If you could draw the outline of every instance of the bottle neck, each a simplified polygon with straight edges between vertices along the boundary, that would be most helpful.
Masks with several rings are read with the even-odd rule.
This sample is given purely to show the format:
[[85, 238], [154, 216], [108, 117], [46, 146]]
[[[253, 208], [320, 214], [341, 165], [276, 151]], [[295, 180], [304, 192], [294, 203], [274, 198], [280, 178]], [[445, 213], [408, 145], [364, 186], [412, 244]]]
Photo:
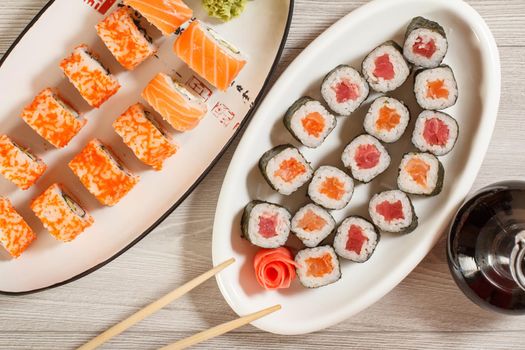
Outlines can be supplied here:
[[509, 266], [513, 278], [517, 284], [521, 289], [525, 291], [525, 231], [522, 231], [516, 235], [515, 240], [515, 245], [511, 253]]

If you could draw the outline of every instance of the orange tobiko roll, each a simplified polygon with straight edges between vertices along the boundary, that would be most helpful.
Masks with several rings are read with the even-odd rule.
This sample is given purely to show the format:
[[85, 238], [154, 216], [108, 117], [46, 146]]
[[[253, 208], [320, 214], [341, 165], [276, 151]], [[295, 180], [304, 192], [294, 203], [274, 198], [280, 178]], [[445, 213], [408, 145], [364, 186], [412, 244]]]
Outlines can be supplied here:
[[292, 281], [296, 277], [296, 273], [295, 269], [297, 265], [290, 250], [285, 247], [281, 247], [274, 249], [261, 249], [256, 255], [254, 259], [254, 266], [257, 282], [266, 289], [282, 289], [289, 288]]

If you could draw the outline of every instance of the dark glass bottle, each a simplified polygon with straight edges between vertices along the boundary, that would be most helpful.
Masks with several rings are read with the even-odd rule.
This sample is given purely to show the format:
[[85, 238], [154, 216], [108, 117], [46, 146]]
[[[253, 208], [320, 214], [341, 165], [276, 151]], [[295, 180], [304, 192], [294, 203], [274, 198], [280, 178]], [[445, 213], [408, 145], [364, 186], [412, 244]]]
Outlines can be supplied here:
[[447, 243], [447, 251], [449, 266], [456, 283], [471, 300], [482, 307], [509, 314], [525, 314], [525, 182], [511, 181], [494, 184], [482, 189], [468, 200], [458, 212], [449, 233]]

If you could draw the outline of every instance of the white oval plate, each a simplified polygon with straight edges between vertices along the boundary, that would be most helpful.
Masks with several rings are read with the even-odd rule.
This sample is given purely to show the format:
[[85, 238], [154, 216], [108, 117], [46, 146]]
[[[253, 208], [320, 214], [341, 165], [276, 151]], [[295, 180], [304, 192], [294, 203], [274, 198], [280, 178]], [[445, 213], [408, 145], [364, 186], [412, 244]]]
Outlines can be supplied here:
[[[238, 263], [218, 275], [217, 280], [223, 296], [236, 313], [242, 315], [270, 305], [281, 304], [283, 309], [252, 324], [265, 331], [283, 334], [298, 334], [316, 331], [337, 323], [357, 313], [377, 301], [406, 277], [430, 250], [448, 225], [453, 215], [473, 184], [487, 149], [496, 119], [500, 93], [500, 74], [499, 55], [493, 37], [480, 15], [464, 2], [457, 0], [375, 0], [354, 11], [339, 21], [321, 35], [300, 54], [281, 77], [264, 100], [239, 145], [225, 178], [216, 213], [213, 236], [213, 259], [215, 264], [234, 256]], [[244, 206], [253, 198], [279, 202], [294, 210], [306, 202], [305, 188], [286, 199], [274, 193], [264, 181], [257, 168], [258, 159], [267, 150], [279, 144], [290, 143], [297, 144], [283, 126], [282, 117], [288, 106], [300, 96], [307, 95], [319, 98], [320, 81], [326, 73], [338, 64], [345, 63], [358, 67], [366, 54], [379, 44], [390, 39], [402, 42], [405, 29], [411, 19], [419, 15], [438, 21], [445, 27], [450, 45], [445, 61], [454, 69], [459, 86], [459, 102], [447, 111], [458, 119], [461, 131], [456, 148], [442, 160], [445, 167], [445, 185], [441, 194], [432, 198], [418, 198], [413, 201], [420, 220], [420, 227], [411, 234], [400, 236], [384, 234], [373, 256], [364, 264], [342, 262], [342, 279], [334, 284], [316, 289], [305, 289], [296, 280], [290, 289], [282, 291], [264, 291], [255, 280], [252, 263], [257, 248], [240, 238], [240, 217]], [[412, 80], [392, 95], [405, 99], [413, 115], [412, 122], [403, 139], [396, 144], [387, 146], [392, 156], [392, 164], [389, 171], [368, 185], [358, 184], [352, 201], [346, 209], [334, 212], [338, 221], [351, 214], [368, 216], [366, 208], [371, 194], [386, 188], [394, 188], [397, 169], [402, 154], [410, 149], [410, 135], [415, 117], [419, 111], [412, 94]], [[363, 132], [362, 123], [368, 104], [348, 118], [338, 118], [338, 126], [321, 147], [315, 150], [300, 148], [315, 167], [325, 163], [341, 167], [340, 155], [345, 145], [355, 136]], [[299, 248], [298, 240], [291, 236], [288, 244]]]
[[[153, 28], [147, 28], [150, 34], [157, 33], [156, 42], [160, 47], [157, 58], [151, 58], [132, 72], [124, 72], [97, 36], [93, 26], [104, 17], [89, 5], [96, 7], [106, 3], [118, 6], [114, 0], [51, 0], [0, 62], [0, 132], [9, 135], [41, 156], [50, 168], [30, 191], [20, 191], [4, 178], [0, 178], [0, 195], [9, 197], [38, 235], [38, 239], [19, 259], [13, 260], [0, 247], [0, 293], [26, 293], [69, 282], [95, 270], [119, 255], [141, 239], [174, 210], [206, 174], [250, 116], [255, 106], [259, 104], [270, 74], [274, 69], [282, 51], [291, 20], [294, 0], [270, 0], [249, 2], [242, 16], [224, 24], [205, 16], [200, 0], [187, 0], [188, 5], [195, 11], [195, 16], [214, 26], [216, 30], [237, 45], [247, 56], [248, 62], [233, 86], [226, 92], [213, 91], [207, 84], [199, 85], [192, 73], [172, 52], [174, 36], [165, 39]], [[167, 161], [162, 172], [155, 172], [140, 163], [112, 129], [111, 124], [127, 107], [141, 99], [140, 92], [159, 70], [177, 76], [179, 80], [195, 87], [195, 92], [211, 92], [208, 102], [211, 112], [195, 130], [182, 134], [173, 133], [175, 141], [181, 146], [179, 152]], [[110, 145], [125, 164], [142, 177], [140, 182], [116, 207], [102, 207], [83, 187], [67, 166], [67, 162], [94, 136]], [[59, 150], [52, 148], [18, 117], [22, 109], [42, 88], [56, 86], [76, 106], [86, 113], [87, 125], [66, 149]], [[56, 241], [47, 233], [29, 208], [30, 200], [43, 191], [53, 182], [62, 182], [81, 201], [94, 216], [95, 224], [73, 242], [65, 244]], [[118, 78], [123, 88], [98, 110], [91, 110], [65, 78], [58, 66], [61, 59], [70, 53], [73, 47], [85, 42], [101, 55], [101, 60]]]

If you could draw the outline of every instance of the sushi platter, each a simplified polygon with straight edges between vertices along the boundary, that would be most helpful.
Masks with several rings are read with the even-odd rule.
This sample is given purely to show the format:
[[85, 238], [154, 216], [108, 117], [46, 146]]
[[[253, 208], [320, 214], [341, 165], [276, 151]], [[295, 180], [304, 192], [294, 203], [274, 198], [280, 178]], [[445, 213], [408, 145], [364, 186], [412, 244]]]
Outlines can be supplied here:
[[29, 293], [64, 284], [86, 275], [117, 257], [150, 232], [186, 198], [220, 157], [237, 133], [242, 130], [261, 101], [270, 76], [279, 60], [287, 37], [293, 10], [293, 0], [271, 0], [250, 2], [229, 21], [221, 21], [199, 0], [140, 1], [132, 0], [51, 0], [26, 29], [0, 61], [0, 90], [3, 96], [0, 114], [0, 219], [0, 293], [13, 294]]
[[301, 53], [282, 75], [264, 100], [242, 138], [225, 177], [215, 217], [212, 248], [215, 265], [233, 256], [239, 262], [216, 277], [224, 298], [239, 316], [269, 305], [281, 304], [282, 310], [254, 322], [255, 326], [265, 331], [282, 334], [302, 334], [326, 328], [360, 312], [384, 296], [411, 272], [436, 243], [472, 186], [490, 141], [498, 109], [501, 84], [499, 54], [492, 34], [479, 14], [462, 0], [374, 0], [347, 15], [324, 32]]

